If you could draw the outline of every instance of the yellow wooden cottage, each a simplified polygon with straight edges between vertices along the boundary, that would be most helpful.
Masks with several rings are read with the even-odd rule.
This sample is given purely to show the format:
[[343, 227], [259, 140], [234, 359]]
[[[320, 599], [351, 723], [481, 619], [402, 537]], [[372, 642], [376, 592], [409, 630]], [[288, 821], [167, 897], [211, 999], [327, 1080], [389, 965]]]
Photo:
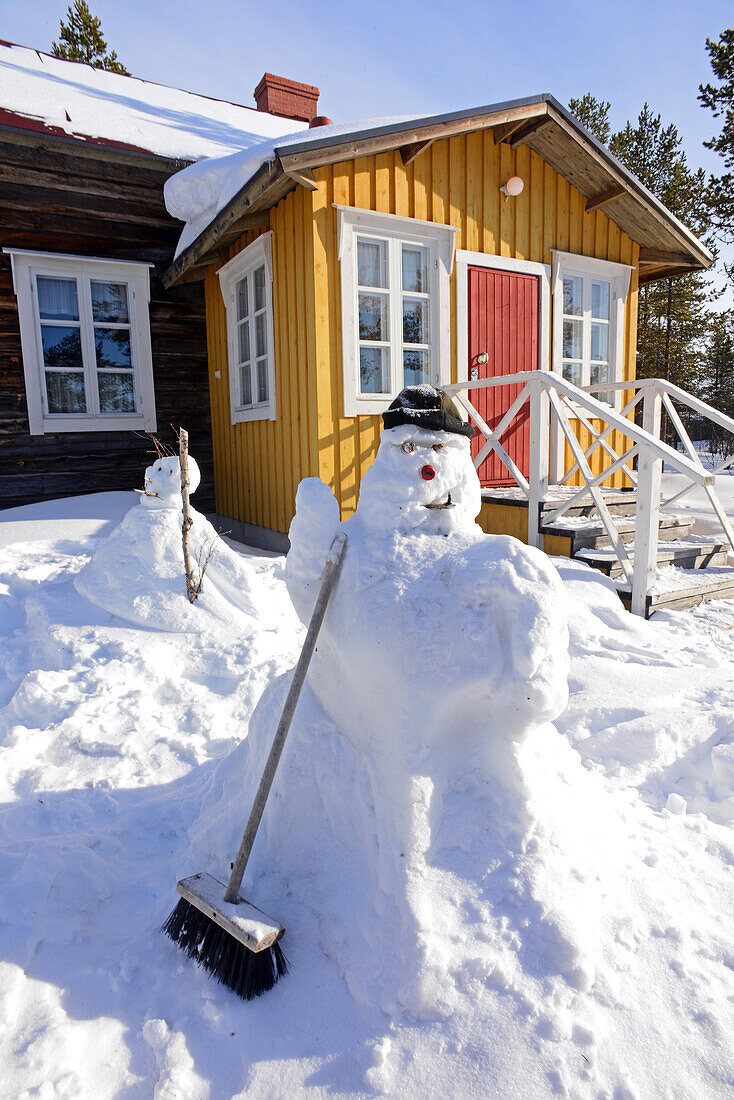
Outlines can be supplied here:
[[[587, 460], [594, 476], [611, 469], [604, 483], [622, 490], [629, 482], [633, 459], [610, 464], [610, 452], [623, 457], [636, 444], [596, 412], [605, 404], [613, 420], [627, 414], [635, 372], [638, 286], [644, 282], [706, 268], [713, 262], [709, 251], [550, 95], [545, 95], [433, 117], [359, 127], [317, 127], [276, 148], [173, 262], [164, 281], [205, 280], [209, 367], [217, 511], [241, 538], [267, 547], [284, 548], [300, 479], [317, 475], [332, 487], [345, 518], [355, 510], [361, 478], [377, 452], [382, 412], [404, 385], [427, 381], [437, 385], [488, 382], [484, 389], [467, 390], [485, 431], [474, 444], [486, 501], [481, 518], [486, 528], [526, 536], [527, 522], [518, 511], [511, 486], [527, 477], [533, 421], [527, 402], [510, 417], [499, 446], [482, 447], [485, 435], [503, 420], [522, 388], [522, 382], [493, 386], [491, 379], [534, 371], [547, 372], [579, 391], [595, 394], [593, 403], [575, 411], [574, 429], [583, 452], [589, 450], [589, 430], [606, 435]], [[543, 437], [544, 486], [572, 471], [578, 455], [562, 432], [552, 426]]]

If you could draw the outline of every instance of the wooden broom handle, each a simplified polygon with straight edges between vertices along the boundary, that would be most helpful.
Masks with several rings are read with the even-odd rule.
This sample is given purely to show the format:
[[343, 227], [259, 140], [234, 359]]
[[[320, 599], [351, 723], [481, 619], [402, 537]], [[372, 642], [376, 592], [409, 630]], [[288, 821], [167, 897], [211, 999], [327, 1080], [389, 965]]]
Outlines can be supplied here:
[[346, 534], [341, 532], [334, 537], [329, 550], [320, 588], [301, 653], [298, 660], [273, 742], [231, 873], [224, 897], [224, 902], [237, 903], [239, 890], [272, 785], [298, 700], [302, 689], [331, 594], [338, 575], [347, 539]]

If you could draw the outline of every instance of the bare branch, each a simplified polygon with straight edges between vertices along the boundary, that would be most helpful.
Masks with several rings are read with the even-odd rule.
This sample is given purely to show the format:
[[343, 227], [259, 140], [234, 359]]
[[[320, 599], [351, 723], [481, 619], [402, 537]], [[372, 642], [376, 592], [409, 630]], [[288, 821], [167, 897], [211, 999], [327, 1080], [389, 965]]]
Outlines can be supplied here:
[[179, 460], [181, 476], [182, 511], [183, 515], [182, 528], [182, 544], [187, 594], [189, 602], [193, 604], [196, 599], [201, 586], [201, 577], [198, 586], [195, 580], [191, 561], [189, 541], [190, 528], [193, 524], [190, 507], [189, 488], [190, 484], [188, 469], [188, 432], [181, 428], [178, 435], [179, 445]]

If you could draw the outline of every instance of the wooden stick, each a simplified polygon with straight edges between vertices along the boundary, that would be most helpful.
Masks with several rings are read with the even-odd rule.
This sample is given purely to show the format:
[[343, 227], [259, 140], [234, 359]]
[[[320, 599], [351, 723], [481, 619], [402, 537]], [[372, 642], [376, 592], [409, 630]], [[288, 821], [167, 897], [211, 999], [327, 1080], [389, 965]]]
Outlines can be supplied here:
[[182, 526], [182, 542], [187, 594], [190, 603], [195, 603], [197, 592], [191, 561], [189, 543], [189, 534], [193, 521], [190, 510], [190, 506], [188, 462], [188, 434], [186, 430], [179, 429], [179, 458], [181, 478], [182, 508], [183, 517]]
[[339, 571], [347, 538], [342, 531], [333, 537], [322, 578], [321, 585], [300, 656], [296, 666], [282, 713], [242, 840], [235, 860], [224, 897], [224, 902], [237, 903], [239, 890], [279, 762], [325, 614]]

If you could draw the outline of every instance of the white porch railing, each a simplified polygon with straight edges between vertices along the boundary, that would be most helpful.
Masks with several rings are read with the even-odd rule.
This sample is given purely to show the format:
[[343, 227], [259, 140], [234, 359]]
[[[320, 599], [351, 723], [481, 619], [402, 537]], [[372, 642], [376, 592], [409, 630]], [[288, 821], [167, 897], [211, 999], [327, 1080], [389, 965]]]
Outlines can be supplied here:
[[[492, 450], [500, 459], [528, 500], [528, 543], [543, 548], [543, 537], [540, 531], [540, 506], [548, 497], [551, 416], [555, 421], [573, 456], [574, 464], [559, 481], [565, 485], [578, 472], [584, 484], [554, 511], [543, 518], [549, 525], [584, 498], [591, 497], [627, 580], [631, 585], [631, 611], [645, 615], [646, 597], [655, 580], [660, 512], [698, 485], [703, 487], [734, 551], [734, 529], [722, 507], [714, 487], [716, 473], [734, 463], [734, 452], [712, 472], [705, 470], [672, 401], [678, 401], [734, 435], [734, 420], [667, 382], [657, 379], [603, 384], [580, 389], [555, 373], [532, 371], [482, 380], [472, 380], [444, 387], [466, 411], [486, 439], [474, 460], [477, 469]], [[606, 504], [600, 485], [619, 469], [625, 472], [636, 489], [634, 565], [630, 558]], [[495, 428], [490, 428], [467, 395], [467, 391], [518, 384], [523, 387]], [[526, 479], [500, 441], [526, 402], [530, 407], [530, 444], [529, 475]], [[686, 477], [688, 484], [671, 498], [661, 502], [661, 478], [663, 462]], [[679, 452], [660, 439], [661, 412], [664, 407], [686, 453]], [[593, 391], [616, 391], [633, 393], [620, 412], [593, 397]], [[594, 475], [588, 459], [600, 447], [610, 462], [598, 475]], [[582, 423], [592, 437], [591, 445], [583, 449], [571, 421]], [[631, 445], [620, 455], [615, 451], [609, 439], [618, 430]], [[642, 402], [642, 429], [626, 417]], [[603, 421], [601, 431], [591, 421]], [[637, 457], [636, 472], [631, 466]]]

